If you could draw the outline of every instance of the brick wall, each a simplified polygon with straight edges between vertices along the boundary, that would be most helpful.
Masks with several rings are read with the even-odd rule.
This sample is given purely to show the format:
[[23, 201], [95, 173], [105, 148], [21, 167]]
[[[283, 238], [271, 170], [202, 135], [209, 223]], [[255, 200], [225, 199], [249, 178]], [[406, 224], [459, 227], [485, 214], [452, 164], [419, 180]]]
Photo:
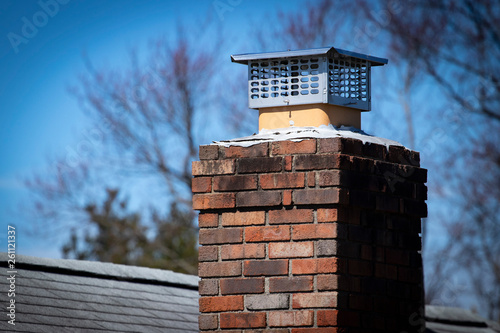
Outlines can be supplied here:
[[199, 257], [200, 331], [249, 332], [417, 332], [421, 329], [423, 305], [423, 279], [420, 249], [420, 218], [426, 216], [426, 170], [419, 167], [419, 153], [396, 146], [387, 147], [346, 138], [330, 138], [262, 143], [247, 147], [200, 146], [200, 161], [193, 162], [193, 209], [199, 210], [200, 244]]

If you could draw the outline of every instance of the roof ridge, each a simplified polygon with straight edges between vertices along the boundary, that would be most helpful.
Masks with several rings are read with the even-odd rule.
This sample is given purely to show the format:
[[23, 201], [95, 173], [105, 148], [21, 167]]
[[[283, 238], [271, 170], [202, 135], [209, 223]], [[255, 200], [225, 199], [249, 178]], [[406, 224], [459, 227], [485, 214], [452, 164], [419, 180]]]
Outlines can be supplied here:
[[[35, 271], [39, 271], [76, 276], [93, 277], [111, 280], [127, 281], [136, 283], [160, 285], [173, 286], [188, 289], [197, 290], [199, 277], [195, 276], [161, 269], [144, 267], [132, 266], [103, 262], [79, 260], [42, 258], [22, 255], [16, 255], [16, 260], [15, 267]], [[7, 253], [0, 253], [0, 262], [7, 262], [9, 259]]]

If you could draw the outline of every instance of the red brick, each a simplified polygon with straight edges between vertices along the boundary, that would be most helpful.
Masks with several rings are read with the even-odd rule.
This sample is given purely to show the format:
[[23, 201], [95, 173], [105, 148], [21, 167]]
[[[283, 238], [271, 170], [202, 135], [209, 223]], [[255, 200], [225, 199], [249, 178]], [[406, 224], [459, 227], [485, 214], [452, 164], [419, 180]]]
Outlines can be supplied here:
[[218, 279], [203, 279], [199, 281], [198, 286], [199, 294], [205, 296], [211, 296], [218, 295], [219, 291], [218, 284]]
[[223, 245], [221, 251], [221, 256], [222, 260], [247, 259], [259, 259], [265, 257], [265, 244], [239, 244], [237, 245]]
[[338, 269], [337, 264], [337, 258], [320, 258], [318, 259], [296, 259], [292, 260], [292, 274], [296, 275], [305, 274], [331, 273], [335, 273]]
[[375, 263], [374, 276], [380, 278], [386, 278], [386, 265], [384, 264], [379, 263]]
[[371, 262], [369, 261], [354, 260], [350, 259], [348, 267], [349, 267], [349, 273], [353, 275], [367, 276], [371, 276], [373, 273], [373, 266]]
[[235, 160], [204, 160], [200, 161], [192, 161], [192, 172], [193, 176], [212, 175], [233, 174], [235, 171]]
[[256, 158], [243, 158], [239, 160], [238, 167], [238, 173], [255, 173], [276, 172], [282, 170], [282, 163], [283, 157], [258, 157]]
[[405, 167], [399, 166], [399, 171], [398, 173], [407, 180], [419, 183], [426, 183], [427, 181], [427, 169], [416, 167], [408, 167], [410, 166]]
[[192, 179], [192, 192], [194, 193], [198, 193], [211, 192], [211, 186], [212, 178], [210, 177], [196, 177]]
[[375, 260], [378, 262], [385, 262], [385, 248], [381, 247], [376, 247], [375, 250]]
[[[367, 186], [370, 179], [377, 179], [373, 175], [379, 174], [374, 164], [380, 162], [369, 158], [365, 158], [361, 157], [351, 156], [351, 170], [356, 172], [358, 174], [355, 176], [360, 176], [367, 181], [363, 185]], [[354, 177], [351, 176], [347, 179], [350, 181], [355, 181]], [[362, 174], [368, 174], [368, 177]], [[358, 182], [358, 185], [363, 184]]]
[[220, 194], [197, 194], [193, 195], [193, 209], [198, 210], [218, 209], [229, 208], [234, 208], [236, 202], [234, 193], [224, 193]]
[[241, 329], [246, 328], [258, 328], [266, 326], [266, 312], [253, 312], [251, 313], [222, 313], [220, 316], [220, 329], [233, 328], [237, 328]]
[[215, 312], [230, 311], [243, 310], [244, 306], [243, 300], [243, 296], [216, 296], [212, 297], [201, 297], [199, 300], [199, 312]]
[[337, 210], [338, 221], [344, 222], [352, 224], [360, 224], [360, 214], [361, 214], [360, 210], [354, 207], [350, 207], [349, 209], [345, 207], [338, 207]]
[[312, 326], [314, 318], [314, 311], [308, 310], [310, 311], [270, 311], [268, 314], [268, 325], [271, 327], [287, 327], [308, 326]]
[[363, 145], [363, 156], [371, 157], [375, 159], [385, 159], [387, 154], [387, 149], [385, 146], [373, 143], [367, 142]]
[[394, 280], [398, 280], [398, 268], [400, 268], [404, 269], [406, 267], [402, 267], [394, 265], [382, 264], [376, 263], [375, 266], [375, 276], [378, 277], [384, 277], [387, 279]]
[[294, 162], [295, 170], [311, 170], [334, 169], [340, 169], [349, 170], [351, 166], [351, 162], [350, 157], [346, 155], [334, 154], [328, 155], [298, 155], [294, 157]]
[[268, 143], [262, 143], [254, 145], [248, 147], [244, 147], [234, 146], [227, 147], [222, 150], [222, 154], [224, 158], [233, 158], [256, 157], [264, 157], [268, 155]]
[[[333, 248], [321, 246], [323, 247], [320, 250], [318, 247], [318, 256], [322, 256], [327, 254], [329, 250], [342, 257], [359, 258], [360, 256], [360, 246], [357, 242], [343, 241], [336, 241], [335, 244], [330, 244], [336, 247]], [[324, 244], [319, 244], [319, 240], [317, 247]], [[343, 262], [348, 263], [344, 259]]]
[[244, 261], [244, 276], [269, 276], [288, 275], [288, 260], [253, 260], [251, 261]]
[[284, 159], [284, 170], [287, 171], [292, 171], [293, 159], [293, 157], [291, 156], [285, 156]]
[[222, 216], [222, 226], [238, 226], [257, 225], [261, 225], [265, 224], [265, 211], [251, 211], [249, 212], [245, 212], [223, 213]]
[[308, 257], [312, 257], [314, 253], [314, 246], [313, 242], [289, 242], [285, 243], [269, 243], [269, 258], [273, 259], [276, 258], [285, 258]]
[[344, 153], [358, 155], [362, 155], [363, 153], [363, 143], [361, 140], [352, 138], [342, 138], [342, 152]]
[[341, 252], [337, 251], [344, 248], [339, 246], [339, 245], [336, 239], [324, 239], [316, 242], [316, 256], [319, 257], [329, 257], [334, 256]]
[[363, 294], [350, 294], [348, 299], [349, 309], [358, 310], [370, 311], [374, 308], [372, 306], [373, 300], [373, 299], [371, 295]]
[[202, 330], [217, 329], [218, 325], [218, 316], [215, 314], [211, 315], [205, 314], [201, 315], [199, 315], [198, 321], [199, 325], [199, 329]]
[[403, 158], [405, 149], [406, 148], [402, 146], [390, 145], [389, 147], [389, 151], [387, 157], [387, 159], [391, 162], [396, 163], [400, 163]]
[[200, 213], [198, 217], [199, 225], [200, 228], [213, 227], [217, 227], [218, 225], [218, 214], [206, 213]]
[[257, 190], [257, 177], [253, 175], [233, 175], [231, 176], [218, 176], [214, 177], [214, 186], [213, 184], [214, 191], [229, 191], [252, 190]]
[[[376, 237], [374, 237], [374, 230], [371, 228], [366, 227], [362, 226], [350, 225], [348, 228], [349, 240], [356, 242], [356, 243], [361, 242], [372, 244], [374, 241], [372, 240]], [[373, 220], [369, 222], [373, 223]]]
[[293, 198], [294, 204], [298, 205], [321, 204], [343, 204], [347, 203], [345, 193], [338, 188], [333, 188], [329, 189], [317, 189], [295, 190], [293, 192]]
[[273, 210], [269, 211], [269, 223], [272, 224], [297, 223], [312, 223], [314, 218], [312, 209], [283, 209], [281, 210]]
[[410, 164], [418, 167], [420, 164], [420, 153], [416, 151], [410, 151], [409, 160]]
[[346, 326], [352, 328], [359, 327], [360, 325], [360, 317], [358, 312], [340, 310], [337, 315], [337, 322], [339, 326]]
[[219, 155], [219, 146], [217, 145], [201, 145], [199, 149], [199, 156], [200, 160], [211, 160], [218, 159]]
[[317, 278], [317, 289], [320, 290], [338, 290], [339, 288], [339, 275], [329, 274], [327, 275], [318, 275]]
[[337, 319], [338, 311], [336, 310], [318, 310], [317, 313], [317, 325], [320, 326], [337, 326]]
[[312, 153], [316, 153], [316, 139], [310, 139], [308, 140], [304, 140], [295, 142], [293, 141], [280, 141], [272, 143], [272, 155], [286, 155], [295, 154]]
[[337, 238], [337, 223], [323, 223], [321, 224], [306, 224], [296, 225], [292, 226], [292, 239], [295, 240], [318, 239]]
[[323, 153], [340, 152], [348, 154], [362, 155], [363, 151], [363, 142], [357, 139], [351, 138], [343, 138], [337, 137], [339, 138], [334, 138], [320, 139], [319, 145], [320, 147], [319, 152]]
[[380, 296], [374, 296], [373, 299], [373, 303], [375, 311], [380, 313], [391, 314], [393, 315], [399, 311], [399, 303], [397, 300], [391, 299], [384, 295]]
[[403, 267], [399, 266], [398, 268], [397, 266], [398, 274], [397, 272], [398, 279], [399, 281], [415, 283], [418, 283], [420, 279], [422, 274], [420, 270], [415, 268], [405, 267]]
[[288, 206], [292, 205], [292, 190], [284, 190], [282, 196], [282, 202], [284, 206]]
[[262, 294], [260, 295], [245, 295], [245, 305], [246, 309], [251, 311], [258, 310], [289, 309], [289, 295], [283, 294]]
[[299, 308], [326, 308], [337, 307], [337, 299], [338, 295], [337, 292], [321, 292], [317, 293], [305, 293], [293, 294], [292, 299], [292, 308], [296, 309]]
[[307, 177], [307, 186], [310, 187], [315, 187], [316, 183], [316, 172], [308, 172]]
[[370, 158], [366, 158], [358, 157], [351, 156], [351, 169], [352, 171], [356, 171], [359, 176], [359, 173], [364, 174], [369, 174], [371, 175], [376, 174], [375, 165], [376, 161]]
[[198, 255], [199, 259], [200, 262], [205, 261], [217, 261], [218, 257], [218, 247], [216, 246], [201, 246], [198, 251]]
[[342, 144], [341, 142], [342, 138], [324, 138], [322, 139], [318, 139], [319, 147], [318, 153], [340, 153], [342, 150]]
[[221, 293], [224, 295], [233, 294], [247, 294], [264, 293], [264, 278], [233, 278], [231, 279], [221, 279], [220, 282]]
[[358, 206], [362, 208], [369, 209], [375, 209], [375, 194], [371, 192], [366, 191], [354, 190], [350, 190], [349, 193], [349, 201], [350, 205], [354, 206]]
[[218, 244], [237, 243], [241, 243], [243, 239], [243, 233], [242, 228], [227, 228], [225, 229], [201, 229], [199, 232], [199, 243], [202, 245]]
[[414, 193], [412, 197], [417, 200], [420, 201], [424, 201], [428, 199], [427, 192], [428, 194], [428, 187], [423, 184], [414, 184]]
[[403, 265], [409, 265], [409, 255], [407, 251], [396, 249], [387, 248], [385, 252], [386, 262], [390, 264]]
[[287, 226], [265, 226], [261, 227], [249, 227], [245, 228], [245, 242], [258, 242], [275, 241], [290, 240], [290, 228]]
[[333, 186], [341, 186], [343, 182], [341, 180], [341, 171], [339, 170], [324, 170], [319, 172], [319, 185], [320, 187]]
[[[378, 161], [376, 160], [372, 162], [374, 162], [374, 166], [373, 173], [377, 175], [381, 175], [385, 177], [389, 177], [388, 176], [392, 177], [396, 176], [397, 170], [397, 164], [384, 162], [385, 161]], [[390, 179], [385, 178], [388, 180]]]
[[426, 217], [427, 215], [427, 205], [424, 201], [420, 201], [408, 199], [401, 199], [400, 204], [400, 208], [401, 212], [407, 215], [415, 216], [420, 217]]
[[241, 270], [241, 262], [200, 262], [198, 272], [199, 277], [214, 277], [235, 276], [240, 276], [242, 271]]
[[362, 246], [361, 244], [361, 259], [368, 260], [372, 260], [373, 258], [373, 249], [371, 245], [367, 245], [363, 244]]
[[260, 185], [262, 189], [268, 189], [291, 188], [303, 188], [305, 185], [305, 173], [284, 173], [282, 174], [278, 173], [273, 174], [266, 174], [260, 175]]
[[339, 209], [333, 208], [329, 209], [318, 209], [317, 212], [317, 218], [318, 222], [335, 222], [339, 221], [338, 210]]
[[364, 295], [377, 295], [401, 298], [402, 299], [408, 299], [410, 291], [409, 285], [396, 282], [392, 282], [388, 283], [385, 279], [378, 279], [371, 277], [362, 277], [361, 280], [361, 290]]
[[380, 211], [392, 212], [397, 213], [399, 212], [399, 198], [389, 195], [377, 195], [376, 198], [376, 209]]
[[277, 191], [261, 191], [257, 192], [240, 192], [236, 193], [236, 207], [257, 207], [272, 206], [276, 206], [281, 204], [281, 192]]
[[414, 184], [406, 180], [398, 175], [393, 175], [386, 172], [384, 181], [387, 183], [386, 193], [388, 193], [387, 188], [389, 189], [392, 196], [397, 196], [409, 198], [412, 198], [414, 193]]
[[297, 277], [278, 277], [269, 279], [269, 292], [274, 293], [290, 292], [309, 291], [313, 290], [313, 276], [299, 276]]
[[[371, 313], [363, 313], [365, 314], [361, 314], [361, 320], [362, 324], [360, 324], [364, 327], [368, 327], [371, 329], [384, 332], [391, 331], [386, 329], [385, 320], [385, 316]], [[411, 324], [407, 323], [406, 324], [408, 328], [415, 328], [415, 326], [413, 322]], [[423, 327], [421, 327], [416, 331], [421, 330], [419, 331], [424, 331]], [[418, 320], [419, 324], [423, 324], [423, 318], [422, 321], [419, 321]], [[413, 309], [408, 311], [410, 312], [408, 313], [413, 313]], [[413, 316], [417, 315], [414, 312]]]

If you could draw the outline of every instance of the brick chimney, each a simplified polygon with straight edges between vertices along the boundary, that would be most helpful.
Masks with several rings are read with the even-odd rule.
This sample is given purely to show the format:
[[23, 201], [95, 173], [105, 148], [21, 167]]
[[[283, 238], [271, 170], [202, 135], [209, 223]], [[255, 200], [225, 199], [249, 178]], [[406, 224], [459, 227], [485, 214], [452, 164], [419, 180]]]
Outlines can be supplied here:
[[424, 303], [423, 278], [421, 254], [421, 217], [426, 216], [426, 170], [419, 167], [419, 154], [394, 142], [356, 132], [323, 126], [319, 127], [297, 127], [261, 132], [255, 136], [200, 146], [200, 161], [193, 162], [193, 208], [199, 211], [199, 285], [199, 331], [292, 333], [307, 332], [424, 332]]

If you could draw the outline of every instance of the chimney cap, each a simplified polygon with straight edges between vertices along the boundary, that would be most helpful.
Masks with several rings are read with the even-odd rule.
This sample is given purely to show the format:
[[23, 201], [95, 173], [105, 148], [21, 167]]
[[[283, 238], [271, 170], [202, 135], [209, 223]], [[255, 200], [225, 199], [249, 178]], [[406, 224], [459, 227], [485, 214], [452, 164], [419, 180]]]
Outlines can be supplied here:
[[354, 58], [362, 59], [370, 62], [371, 66], [382, 66], [388, 63], [388, 59], [376, 57], [369, 55], [355, 52], [333, 47], [324, 47], [322, 48], [318, 48], [282, 51], [273, 52], [253, 53], [235, 55], [231, 55], [231, 61], [242, 64], [248, 64], [249, 61], [258, 60], [282, 58], [309, 56], [329, 56], [336, 54]]
[[[372, 56], [331, 47], [273, 52], [240, 54], [230, 56], [233, 62], [247, 65], [248, 79], [248, 108], [259, 109], [259, 128], [276, 128], [283, 127], [283, 119], [279, 120], [277, 124], [261, 124], [261, 115], [267, 111], [273, 111], [269, 119], [275, 119], [274, 112], [288, 111], [290, 118], [300, 113], [305, 115], [305, 121], [299, 126], [316, 126], [316, 121], [312, 122], [308, 120], [310, 113], [304, 114], [313, 105], [317, 105], [313, 109], [321, 109], [319, 113], [320, 123], [326, 125], [330, 122], [336, 126], [341, 125], [360, 127], [360, 114], [339, 112], [339, 108], [350, 110], [369, 111], [371, 107], [371, 66], [382, 66], [388, 63], [387, 59]], [[339, 116], [337, 120], [331, 120], [333, 112]], [[324, 104], [335, 106], [336, 111]], [[325, 115], [328, 115], [328, 123], [326, 120]], [[293, 121], [290, 125], [297, 123]]]

